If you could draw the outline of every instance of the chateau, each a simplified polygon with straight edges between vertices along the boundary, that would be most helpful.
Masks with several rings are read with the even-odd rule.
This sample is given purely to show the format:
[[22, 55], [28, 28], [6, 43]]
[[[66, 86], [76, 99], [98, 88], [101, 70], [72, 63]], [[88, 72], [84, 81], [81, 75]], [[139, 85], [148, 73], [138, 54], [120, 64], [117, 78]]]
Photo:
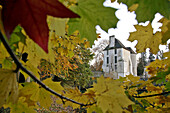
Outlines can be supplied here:
[[103, 64], [102, 67], [104, 74], [105, 77], [112, 77], [114, 79], [118, 79], [121, 75], [121, 77], [125, 77], [126, 75], [133, 74], [135, 76], [137, 76], [137, 67], [136, 54], [130, 47], [126, 47], [117, 39], [116, 39], [114, 35], [109, 37], [109, 45], [105, 48], [103, 52], [104, 54]]

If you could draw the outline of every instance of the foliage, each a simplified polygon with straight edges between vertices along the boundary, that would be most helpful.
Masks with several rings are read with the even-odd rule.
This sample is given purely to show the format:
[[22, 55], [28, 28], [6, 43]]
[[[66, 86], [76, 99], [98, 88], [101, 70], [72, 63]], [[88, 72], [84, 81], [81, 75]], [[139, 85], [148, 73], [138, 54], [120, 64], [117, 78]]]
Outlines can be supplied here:
[[151, 25], [151, 24], [150, 22], [147, 26], [137, 25], [135, 25], [136, 30], [137, 30], [136, 32], [132, 32], [130, 35], [129, 39], [127, 40], [131, 41], [138, 40], [138, 42], [136, 46], [135, 47], [137, 48], [136, 52], [140, 53], [142, 52], [146, 52], [144, 51], [148, 48], [150, 48], [150, 51], [154, 54], [156, 54], [159, 50], [159, 45], [161, 42], [162, 36], [160, 32], [155, 32], [157, 33], [153, 34], [153, 29]]
[[[88, 70], [88, 62], [91, 58], [89, 50], [87, 48], [89, 42], [85, 39], [82, 38], [86, 37], [92, 43], [96, 38], [95, 29], [95, 25], [99, 25], [105, 30], [111, 27], [114, 27], [117, 22], [117, 20], [114, 15], [116, 9], [105, 7], [103, 5], [104, 0], [82, 1], [84, 0], [60, 0], [69, 8], [67, 8], [58, 1], [54, 0], [39, 0], [35, 1], [31, 0], [19, 0], [15, 1], [11, 0], [2, 0], [0, 3], [2, 6], [2, 21], [0, 27], [2, 33], [6, 32], [7, 37], [10, 39], [8, 42], [22, 64], [36, 76], [36, 78], [40, 78], [39, 73], [43, 71], [51, 73], [55, 75], [59, 75], [66, 78], [72, 75], [72, 79], [77, 80], [83, 72], [85, 76], [89, 75]], [[170, 60], [169, 62], [170, 56], [169, 51], [163, 54], [165, 58], [161, 60], [156, 60], [146, 67], [148, 72], [152, 76], [146, 81], [140, 80], [140, 77], [135, 77], [132, 75], [127, 75], [126, 77], [115, 80], [108, 78], [101, 77], [97, 79], [97, 83], [93, 84], [93, 88], [89, 88], [86, 92], [82, 93], [80, 91], [77, 87], [69, 88], [63, 88], [60, 82], [56, 82], [52, 81], [52, 77], [42, 80], [43, 84], [39, 81], [34, 82], [35, 76], [31, 82], [20, 84], [18, 82], [18, 67], [26, 79], [28, 76], [22, 68], [17, 64], [12, 56], [5, 50], [4, 42], [0, 44], [0, 64], [2, 65], [2, 69], [0, 69], [0, 84], [1, 88], [0, 95], [0, 107], [6, 108], [10, 107], [12, 113], [21, 112], [37, 112], [33, 109], [39, 109], [39, 105], [43, 108], [49, 108], [52, 102], [50, 95], [57, 95], [56, 103], [73, 107], [73, 109], [82, 108], [87, 110], [87, 112], [116, 112], [147, 112], [168, 113], [169, 109], [170, 99], [169, 93], [170, 87], [170, 78], [169, 74]], [[130, 41], [138, 40], [137, 48], [137, 52], [143, 52], [149, 47], [152, 53], [157, 53], [159, 50], [158, 46], [161, 44], [166, 44], [169, 37], [169, 0], [118, 0], [118, 2], [126, 3], [131, 11], [135, 10], [138, 22], [150, 20], [150, 22], [147, 26], [135, 25], [136, 31], [130, 34]], [[163, 23], [162, 30], [163, 31], [153, 34], [153, 29], [150, 23], [151, 23], [156, 12], [159, 12], [165, 17], [159, 21]], [[80, 18], [66, 20], [56, 19], [51, 17], [46, 21], [47, 15], [62, 17], [82, 17]], [[26, 62], [21, 61], [23, 53], [28, 53], [28, 61]], [[66, 25], [61, 29], [63, 30], [54, 28], [61, 22], [61, 26]], [[50, 30], [50, 36], [48, 39], [48, 30], [47, 23], [49, 24]], [[52, 88], [56, 93], [50, 93], [48, 87]], [[62, 33], [59, 35], [68, 34], [70, 35], [58, 36], [58, 32]], [[73, 10], [75, 13], [71, 12], [69, 9]], [[16, 25], [20, 24], [23, 28]], [[26, 22], [29, 19], [31, 23]], [[82, 76], [84, 81], [86, 77]], [[47, 47], [49, 51], [47, 55]], [[35, 10], [39, 8], [42, 10]], [[2, 23], [4, 26], [3, 30]]]
[[93, 69], [91, 70], [100, 71], [102, 69], [103, 59], [104, 55], [103, 54], [103, 50], [105, 49], [109, 42], [107, 41], [109, 40], [101, 40], [97, 46], [96, 44], [93, 48], [92, 46], [92, 50], [95, 55], [93, 59], [94, 60], [94, 64], [92, 64], [91, 68]]
[[[70, 36], [69, 38], [66, 34], [65, 38], [60, 37], [56, 36], [54, 36], [50, 39], [53, 40], [58, 41], [61, 43], [57, 45], [54, 46], [56, 47], [52, 49], [54, 50], [56, 56], [55, 59], [55, 63], [53, 64], [44, 59], [41, 60], [41, 65], [40, 63], [39, 67], [41, 78], [42, 79], [45, 77], [51, 77], [51, 76], [55, 78], [55, 76], [59, 77], [58, 79], [62, 80], [62, 84], [69, 84], [69, 86], [78, 86], [83, 87], [87, 86], [90, 80], [89, 76], [92, 76], [92, 73], [89, 67], [90, 67], [89, 62], [93, 57], [93, 55], [87, 47], [89, 47], [89, 42], [85, 39], [79, 40], [79, 38], [75, 36]], [[62, 45], [62, 41], [70, 44], [66, 45], [65, 44], [64, 42], [63, 45]]]
[[163, 1], [157, 0], [118, 0], [119, 4], [121, 2], [127, 5], [129, 7], [127, 8], [132, 8], [133, 5], [133, 7], [137, 6], [134, 4], [139, 4], [137, 5], [138, 7], [133, 9], [136, 9], [134, 10], [137, 16], [136, 19], [137, 17], [138, 22], [152, 21], [154, 19], [154, 15], [158, 12], [164, 16], [165, 18], [169, 19], [170, 17], [170, 12], [169, 7], [170, 3], [169, 0], [161, 0]]
[[[62, 4], [58, 1], [54, 0], [49, 0], [43, 1], [39, 0], [37, 1], [31, 0], [27, 1], [17, 0], [17, 2], [12, 0], [1, 0], [0, 4], [3, 6], [2, 15], [2, 19], [4, 26], [5, 32], [9, 39], [10, 35], [15, 27], [19, 24], [25, 29], [27, 33], [30, 37], [33, 40], [38, 44], [47, 52], [48, 52], [48, 27], [46, 21], [47, 15], [50, 15], [56, 17], [65, 18], [74, 17], [79, 17], [79, 16], [68, 9]], [[30, 22], [25, 22], [25, 20], [27, 20]]]
[[103, 30], [107, 31], [109, 28], [114, 27], [115, 27], [118, 20], [115, 15], [115, 9], [107, 7], [104, 7], [103, 4], [104, 0], [92, 0], [94, 1], [88, 0], [78, 0], [78, 5], [75, 5], [70, 8], [76, 13], [79, 14], [81, 18], [70, 19], [68, 23], [69, 27], [69, 34], [72, 34], [75, 30], [79, 30], [80, 34], [80, 38], [86, 38], [90, 41], [91, 45], [97, 37], [96, 35], [96, 31], [95, 27], [96, 25], [100, 25]]

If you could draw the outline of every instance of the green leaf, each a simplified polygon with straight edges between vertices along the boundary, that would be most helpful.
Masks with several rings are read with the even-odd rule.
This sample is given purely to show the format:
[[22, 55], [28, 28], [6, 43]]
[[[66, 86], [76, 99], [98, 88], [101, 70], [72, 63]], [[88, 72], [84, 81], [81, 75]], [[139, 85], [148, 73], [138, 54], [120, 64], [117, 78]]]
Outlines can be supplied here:
[[153, 20], [156, 13], [160, 13], [161, 14], [166, 18], [170, 19], [170, 10], [169, 5], [170, 7], [170, 1], [168, 0], [118, 0], [119, 4], [121, 2], [125, 4], [130, 8], [133, 4], [139, 4], [139, 6], [137, 8], [135, 12], [136, 12], [137, 17], [136, 17], [139, 23], [140, 22], [151, 21]]
[[5, 69], [11, 69], [12, 67], [12, 62], [10, 60], [6, 59], [5, 58], [2, 64], [2, 68]]
[[22, 27], [18, 25], [17, 27], [16, 25], [16, 27], [11, 35], [10, 39], [10, 43], [9, 41], [10, 45], [18, 42], [19, 41], [23, 43], [24, 44], [26, 44], [26, 37], [23, 33], [22, 30], [24, 29]]
[[169, 73], [170, 75], [170, 68], [168, 68], [168, 70], [164, 72], [165, 71], [158, 72], [156, 77], [158, 80], [157, 79], [156, 84], [160, 84], [164, 82], [166, 82], [166, 77]]
[[11, 35], [9, 42], [10, 46], [11, 46], [12, 50], [17, 51], [15, 50], [19, 47], [18, 44], [20, 42], [26, 45], [26, 37], [22, 32], [23, 29], [21, 29], [23, 28], [18, 25], [14, 30], [12, 34]]
[[79, 30], [81, 39], [82, 38], [86, 38], [91, 42], [89, 43], [93, 44], [95, 39], [97, 38], [95, 26], [98, 25], [100, 25], [101, 28], [106, 31], [110, 28], [115, 27], [117, 23], [118, 19], [116, 18], [115, 13], [116, 9], [111, 8], [103, 6], [103, 2], [106, 0], [79, 0], [78, 3], [78, 5], [76, 6], [71, 7], [71, 9], [79, 15], [80, 15], [81, 18], [70, 19], [68, 23], [69, 27], [69, 35], [71, 35], [74, 31]]
[[167, 91], [170, 91], [170, 82], [169, 80], [166, 84], [166, 86], [165, 86]]

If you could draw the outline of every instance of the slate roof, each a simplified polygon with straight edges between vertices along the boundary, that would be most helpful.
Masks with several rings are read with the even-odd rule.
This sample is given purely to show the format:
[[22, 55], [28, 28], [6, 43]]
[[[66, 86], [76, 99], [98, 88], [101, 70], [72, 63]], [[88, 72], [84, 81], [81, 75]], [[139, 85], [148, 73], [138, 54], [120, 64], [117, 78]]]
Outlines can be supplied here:
[[109, 45], [102, 51], [113, 49], [119, 48], [123, 48], [129, 51], [130, 51], [131, 54], [137, 54], [129, 47], [125, 47], [119, 40], [115, 38], [115, 46], [113, 47], [109, 47]]

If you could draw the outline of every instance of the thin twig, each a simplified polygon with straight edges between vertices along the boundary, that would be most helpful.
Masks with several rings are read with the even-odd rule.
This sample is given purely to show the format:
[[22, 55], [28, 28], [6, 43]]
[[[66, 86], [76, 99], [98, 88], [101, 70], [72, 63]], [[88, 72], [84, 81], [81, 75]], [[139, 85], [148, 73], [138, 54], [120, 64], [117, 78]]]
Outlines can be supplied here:
[[46, 90], [59, 97], [62, 99], [65, 99], [72, 102], [73, 103], [78, 104], [82, 106], [84, 106], [93, 105], [94, 103], [89, 104], [85, 104], [77, 102], [78, 101], [73, 100], [61, 95], [61, 94], [56, 93], [55, 91], [51, 89], [38, 79], [28, 70], [26, 69], [18, 59], [16, 55], [14, 53], [10, 47], [8, 43], [5, 39], [1, 32], [0, 33], [0, 38], [6, 49], [11, 56], [17, 66], [17, 70], [21, 69], [23, 71], [29, 75], [33, 80]]
[[133, 96], [131, 97], [138, 98], [143, 98], [150, 97], [163, 95], [168, 94], [170, 93], [170, 91], [166, 92], [165, 92], [157, 94], [150, 95], [140, 96]]

